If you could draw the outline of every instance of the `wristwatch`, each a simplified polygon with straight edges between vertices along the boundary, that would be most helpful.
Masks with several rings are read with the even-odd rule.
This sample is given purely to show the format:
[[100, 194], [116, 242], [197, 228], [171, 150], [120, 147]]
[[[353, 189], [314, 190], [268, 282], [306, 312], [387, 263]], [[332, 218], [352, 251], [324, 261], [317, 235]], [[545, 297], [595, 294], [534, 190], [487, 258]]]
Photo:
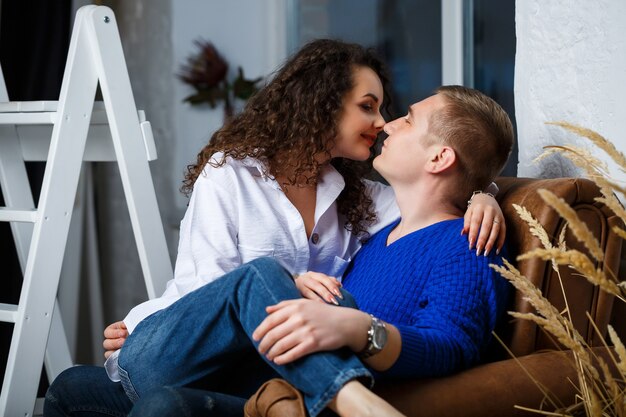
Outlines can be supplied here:
[[385, 325], [383, 321], [377, 318], [370, 314], [372, 319], [370, 327], [367, 334], [368, 337], [367, 344], [364, 350], [360, 352], [359, 356], [362, 358], [367, 358], [376, 354], [380, 352], [384, 347], [387, 341], [387, 330]]

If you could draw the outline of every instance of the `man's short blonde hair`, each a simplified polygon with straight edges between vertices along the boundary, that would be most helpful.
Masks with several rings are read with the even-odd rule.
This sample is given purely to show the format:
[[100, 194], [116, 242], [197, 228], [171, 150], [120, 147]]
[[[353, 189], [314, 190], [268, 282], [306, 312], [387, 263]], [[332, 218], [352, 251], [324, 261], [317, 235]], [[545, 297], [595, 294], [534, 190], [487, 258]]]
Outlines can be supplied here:
[[433, 139], [452, 147], [457, 155], [457, 161], [459, 169], [458, 184], [459, 194], [456, 203], [463, 206], [474, 190], [484, 190], [502, 170], [510, 154], [514, 141], [514, 133], [511, 121], [507, 113], [492, 99], [477, 90], [461, 86], [443, 86], [434, 91], [445, 99], [445, 106], [432, 114], [429, 123], [429, 130]]

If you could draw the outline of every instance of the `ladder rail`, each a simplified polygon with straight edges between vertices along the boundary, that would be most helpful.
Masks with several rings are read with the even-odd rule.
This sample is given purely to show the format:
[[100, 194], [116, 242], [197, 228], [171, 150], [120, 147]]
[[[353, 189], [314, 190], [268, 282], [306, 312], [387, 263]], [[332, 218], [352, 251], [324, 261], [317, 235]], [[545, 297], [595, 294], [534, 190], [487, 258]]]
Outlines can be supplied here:
[[[40, 219], [34, 226], [11, 344], [0, 400], [0, 415], [31, 416], [35, 404], [36, 392], [52, 318], [65, 246], [59, 246], [59, 241], [65, 242], [68, 231], [89, 122], [97, 85], [97, 77], [90, 54], [76, 52], [89, 50], [88, 38], [79, 32], [86, 30], [83, 19], [79, 17], [93, 8], [89, 7], [79, 10], [71, 41], [59, 100], [58, 119], [53, 128], [49, 153], [43, 181], [39, 207]], [[34, 277], [39, 277], [35, 286]]]
[[[38, 382], [45, 351], [46, 370], [53, 378], [62, 370], [57, 365], [72, 359], [54, 357], [54, 353], [64, 355], [63, 349], [49, 349], [63, 330], [56, 297], [75, 198], [83, 160], [90, 160], [89, 152], [94, 142], [86, 139], [96, 131], [101, 144], [112, 144], [113, 152], [106, 153], [103, 148], [94, 148], [93, 159], [106, 154], [105, 160], [117, 160], [148, 294], [151, 299], [162, 292], [173, 273], [148, 162], [157, 157], [150, 125], [142, 111], [137, 113], [114, 14], [108, 7], [88, 5], [79, 9], [76, 16], [60, 96], [58, 102], [4, 103], [0, 110], [14, 114], [0, 118], [0, 133], [13, 133], [0, 141], [0, 146], [10, 146], [23, 168], [24, 160], [43, 158], [47, 160], [39, 203], [35, 213], [31, 195], [29, 200], [12, 199], [8, 208], [0, 209], [0, 219], [12, 220], [11, 227], [33, 233], [23, 232], [23, 243], [19, 244], [24, 268], [24, 280], [18, 306], [0, 305], [0, 318], [15, 322], [0, 400], [0, 415], [32, 416]], [[44, 119], [53, 124], [47, 157], [41, 153], [39, 140]], [[94, 99], [98, 81], [104, 98], [104, 108], [110, 136], [103, 133], [107, 125], [101, 126], [102, 106], [98, 105], [94, 114]], [[32, 141], [21, 141], [20, 132], [28, 132]], [[26, 125], [7, 124], [12, 120]], [[19, 213], [15, 207], [27, 208]], [[25, 173], [18, 165], [16, 172]], [[0, 170], [5, 163], [0, 158]], [[26, 180], [25, 189], [30, 191]]]
[[[17, 127], [3, 124], [0, 128], [0, 179], [0, 185], [6, 205], [14, 209], [19, 207], [25, 209], [21, 211], [25, 219], [20, 219], [19, 213], [13, 213], [7, 208], [0, 208], [0, 220], [6, 220], [15, 219], [10, 224], [22, 273], [24, 277], [34, 224], [38, 217], [38, 213], [35, 207], [24, 159], [19, 157], [21, 153]], [[52, 317], [52, 332], [47, 344], [44, 362], [50, 382], [64, 369], [73, 364], [64, 328], [57, 301], [55, 307]], [[2, 305], [1, 309], [0, 320], [15, 323], [17, 318], [18, 305]], [[0, 100], [4, 106], [8, 103], [8, 94], [0, 66]], [[43, 110], [49, 107], [50, 102], [41, 102], [37, 104]]]
[[172, 278], [173, 272], [149, 167], [145, 155], [147, 151], [132, 91], [114, 14], [108, 7], [98, 7], [90, 16], [89, 33], [94, 43], [94, 50], [101, 52], [94, 55], [107, 115], [111, 129], [111, 134], [136, 242], [149, 298], [153, 298], [163, 293], [167, 281]]

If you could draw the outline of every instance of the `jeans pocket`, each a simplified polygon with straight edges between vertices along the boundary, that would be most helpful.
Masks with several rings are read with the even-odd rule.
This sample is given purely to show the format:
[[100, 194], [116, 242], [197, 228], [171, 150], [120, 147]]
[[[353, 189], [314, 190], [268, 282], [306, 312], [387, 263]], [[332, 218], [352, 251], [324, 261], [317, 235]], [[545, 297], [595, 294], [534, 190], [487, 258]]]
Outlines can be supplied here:
[[140, 398], [136, 391], [130, 379], [127, 371], [119, 365], [118, 361], [118, 368], [120, 380], [122, 386], [128, 398], [134, 403]]

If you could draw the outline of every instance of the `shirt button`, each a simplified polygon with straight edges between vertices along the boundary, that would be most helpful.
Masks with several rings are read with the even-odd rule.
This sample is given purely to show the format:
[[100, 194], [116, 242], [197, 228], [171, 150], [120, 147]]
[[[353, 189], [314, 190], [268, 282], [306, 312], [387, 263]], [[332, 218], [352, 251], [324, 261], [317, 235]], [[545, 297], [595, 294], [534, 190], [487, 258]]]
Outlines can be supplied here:
[[313, 244], [317, 244], [319, 240], [319, 235], [317, 233], [313, 233], [311, 237], [311, 241]]

